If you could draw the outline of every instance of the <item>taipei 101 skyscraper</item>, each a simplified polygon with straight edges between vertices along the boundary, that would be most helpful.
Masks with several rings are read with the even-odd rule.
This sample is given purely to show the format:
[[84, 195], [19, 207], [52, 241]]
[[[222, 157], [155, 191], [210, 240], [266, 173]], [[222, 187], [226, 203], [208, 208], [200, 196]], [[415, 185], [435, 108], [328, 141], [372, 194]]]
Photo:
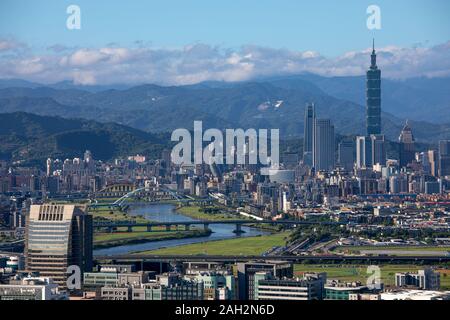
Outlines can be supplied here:
[[373, 42], [373, 48], [371, 56], [371, 64], [370, 68], [367, 72], [366, 77], [366, 113], [367, 137], [373, 134], [377, 135], [381, 134], [381, 70], [377, 68], [376, 59], [376, 54], [375, 50], [374, 41]]

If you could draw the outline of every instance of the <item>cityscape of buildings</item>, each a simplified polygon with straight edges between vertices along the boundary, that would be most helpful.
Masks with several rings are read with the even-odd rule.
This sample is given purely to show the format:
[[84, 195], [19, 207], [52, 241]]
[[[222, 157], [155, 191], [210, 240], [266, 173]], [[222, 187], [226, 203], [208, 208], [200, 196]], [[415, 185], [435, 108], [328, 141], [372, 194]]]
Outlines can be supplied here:
[[[49, 159], [41, 166], [24, 166], [0, 161], [0, 300], [55, 300], [74, 299], [135, 300], [450, 300], [450, 291], [445, 281], [448, 271], [450, 236], [450, 140], [440, 140], [436, 149], [422, 150], [416, 145], [413, 128], [406, 122], [395, 145], [390, 143], [383, 134], [381, 119], [381, 73], [374, 44], [366, 84], [366, 135], [353, 137], [337, 137], [332, 119], [317, 118], [314, 101], [305, 107], [303, 148], [301, 152], [285, 152], [281, 154], [280, 170], [269, 176], [260, 175], [258, 165], [250, 164], [231, 166], [214, 164], [173, 165], [169, 147], [156, 160], [143, 155], [129, 155], [109, 161], [95, 160], [96, 150], [86, 151], [83, 158], [65, 159]], [[273, 245], [261, 254], [256, 253], [247, 259], [239, 254], [224, 254], [227, 258], [197, 254], [149, 261], [138, 253], [135, 258], [127, 253], [128, 262], [118, 263], [124, 254], [110, 255], [96, 252], [100, 244], [115, 247], [95, 240], [96, 234], [124, 234], [131, 237], [135, 228], [151, 233], [153, 229], [170, 232], [172, 227], [183, 225], [185, 234], [196, 231], [199, 237], [209, 236], [213, 224], [220, 223], [217, 212], [227, 215], [230, 224], [236, 225], [233, 237], [245, 239], [243, 227], [255, 229], [264, 225], [268, 234], [290, 233], [283, 245]], [[309, 265], [312, 270], [328, 261], [346, 264], [349, 258], [364, 266], [376, 260], [395, 265], [408, 261], [404, 271], [393, 272], [391, 283], [337, 280], [323, 266], [323, 272], [307, 271]], [[192, 221], [145, 221], [128, 213], [136, 203], [142, 205], [168, 203], [178, 207], [198, 207], [203, 216]], [[80, 286], [70, 286], [73, 265], [79, 269]], [[396, 157], [388, 156], [389, 145], [397, 146]]]
[[286, 261], [253, 261], [231, 264], [208, 262], [188, 262], [177, 264], [175, 269], [169, 272], [159, 273], [155, 271], [136, 271], [134, 265], [118, 264], [97, 265], [96, 270], [84, 271], [81, 289], [68, 291], [65, 285], [59, 285], [50, 277], [21, 273], [22, 262], [9, 258], [7, 267], [2, 269], [10, 278], [7, 284], [0, 284], [0, 295], [3, 300], [174, 300], [285, 300], [293, 301], [312, 300], [450, 300], [450, 292], [440, 290], [440, 274], [428, 268], [412, 273], [395, 273], [395, 287], [386, 289], [381, 285], [362, 283], [358, 281], [348, 282], [327, 278], [327, 273], [306, 272], [294, 277], [293, 264]]

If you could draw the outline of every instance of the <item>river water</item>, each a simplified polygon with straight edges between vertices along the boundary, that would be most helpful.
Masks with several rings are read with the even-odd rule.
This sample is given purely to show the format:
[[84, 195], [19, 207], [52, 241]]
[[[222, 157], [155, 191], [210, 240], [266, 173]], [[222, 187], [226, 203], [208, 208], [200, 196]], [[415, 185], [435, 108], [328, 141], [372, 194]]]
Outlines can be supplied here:
[[[234, 233], [236, 226], [231, 224], [212, 224], [208, 226], [212, 232], [209, 236], [192, 238], [168, 240], [156, 241], [137, 244], [124, 245], [96, 250], [94, 250], [94, 255], [117, 255], [126, 254], [137, 251], [144, 251], [189, 244], [216, 240], [220, 240], [241, 237], [245, 237], [269, 234], [269, 232], [243, 226], [242, 229], [246, 233], [238, 234]], [[171, 204], [150, 204], [148, 205], [135, 206], [130, 209], [129, 214], [132, 215], [142, 215], [150, 220], [160, 222], [183, 221], [189, 221], [196, 220], [178, 213], [175, 210], [175, 206]]]

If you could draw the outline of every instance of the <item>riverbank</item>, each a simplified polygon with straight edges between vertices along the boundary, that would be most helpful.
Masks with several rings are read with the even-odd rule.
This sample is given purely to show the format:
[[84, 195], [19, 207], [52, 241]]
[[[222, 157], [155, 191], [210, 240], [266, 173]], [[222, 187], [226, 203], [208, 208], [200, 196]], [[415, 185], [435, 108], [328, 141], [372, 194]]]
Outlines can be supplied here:
[[202, 207], [194, 205], [190, 206], [186, 206], [178, 207], [175, 212], [191, 218], [195, 220], [221, 221], [231, 220], [235, 220], [239, 218], [238, 215], [233, 214], [220, 211], [220, 208], [210, 207]]
[[[196, 220], [220, 221], [233, 220], [255, 220], [253, 219], [242, 215], [223, 212], [217, 213], [209, 213], [201, 210], [205, 210], [205, 208], [198, 206], [183, 206], [176, 209], [176, 212]], [[257, 230], [273, 232], [283, 232], [283, 226], [277, 225], [260, 224], [254, 223], [256, 224], [248, 224], [247, 226]], [[220, 210], [220, 207], [216, 208]]]
[[283, 232], [269, 235], [221, 240], [210, 241], [180, 246], [139, 252], [140, 255], [150, 254], [148, 255], [261, 255], [275, 246], [284, 246], [289, 236], [290, 232]]
[[148, 222], [149, 220], [144, 217], [140, 215], [131, 215], [126, 211], [122, 211], [117, 209], [113, 209], [104, 207], [100, 207], [98, 208], [91, 208], [89, 211], [90, 215], [91, 213], [94, 221], [103, 221], [108, 220], [116, 222], [127, 221], [132, 221], [140, 223], [143, 222]]

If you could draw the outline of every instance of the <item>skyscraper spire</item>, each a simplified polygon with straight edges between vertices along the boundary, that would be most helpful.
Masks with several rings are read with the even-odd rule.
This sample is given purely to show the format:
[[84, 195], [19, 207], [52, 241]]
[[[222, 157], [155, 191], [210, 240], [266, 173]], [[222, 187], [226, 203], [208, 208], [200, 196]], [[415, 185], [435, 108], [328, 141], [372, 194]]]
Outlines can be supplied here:
[[370, 68], [373, 69], [377, 69], [376, 60], [376, 54], [375, 50], [374, 37], [373, 40], [373, 48], [371, 56], [371, 64]]

